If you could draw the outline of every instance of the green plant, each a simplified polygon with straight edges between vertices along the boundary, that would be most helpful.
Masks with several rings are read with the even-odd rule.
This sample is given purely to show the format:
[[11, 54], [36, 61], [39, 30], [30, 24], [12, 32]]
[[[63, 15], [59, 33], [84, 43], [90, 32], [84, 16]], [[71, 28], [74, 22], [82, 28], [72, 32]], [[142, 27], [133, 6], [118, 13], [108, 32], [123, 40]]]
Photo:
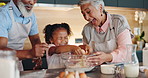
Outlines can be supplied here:
[[143, 30], [141, 34], [142, 35], [137, 36], [137, 40], [139, 41], [143, 40], [145, 44], [145, 42], [146, 42], [144, 38], [143, 37], [145, 36], [145, 32]]

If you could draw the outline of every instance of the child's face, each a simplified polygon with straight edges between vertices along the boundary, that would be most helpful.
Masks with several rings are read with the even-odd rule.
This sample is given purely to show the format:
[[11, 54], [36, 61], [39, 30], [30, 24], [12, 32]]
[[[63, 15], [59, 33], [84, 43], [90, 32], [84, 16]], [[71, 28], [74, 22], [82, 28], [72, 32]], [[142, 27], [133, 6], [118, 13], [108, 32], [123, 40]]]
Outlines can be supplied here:
[[51, 42], [57, 46], [62, 45], [67, 45], [68, 43], [68, 35], [66, 29], [62, 28], [61, 28], [59, 29], [58, 29], [54, 31], [52, 37], [53, 35], [53, 39], [50, 40]]

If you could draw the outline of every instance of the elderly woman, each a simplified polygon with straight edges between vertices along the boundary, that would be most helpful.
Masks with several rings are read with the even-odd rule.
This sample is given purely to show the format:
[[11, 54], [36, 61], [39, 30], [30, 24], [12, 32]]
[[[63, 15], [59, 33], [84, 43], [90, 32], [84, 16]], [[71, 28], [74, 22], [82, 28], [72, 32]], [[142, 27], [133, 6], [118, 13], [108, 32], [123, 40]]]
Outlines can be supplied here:
[[84, 19], [88, 21], [88, 22], [84, 27], [82, 32], [83, 38], [84, 45], [85, 44], [89, 44], [93, 49], [93, 53], [96, 55], [90, 58], [91, 59], [99, 61], [99, 64], [101, 64], [105, 62], [122, 62], [125, 60], [126, 56], [126, 44], [132, 44], [131, 37], [130, 27], [125, 17], [121, 15], [114, 14], [110, 14], [106, 12], [104, 8], [104, 4], [103, 0], [81, 0], [79, 3], [80, 9], [81, 7], [81, 12], [84, 17]]

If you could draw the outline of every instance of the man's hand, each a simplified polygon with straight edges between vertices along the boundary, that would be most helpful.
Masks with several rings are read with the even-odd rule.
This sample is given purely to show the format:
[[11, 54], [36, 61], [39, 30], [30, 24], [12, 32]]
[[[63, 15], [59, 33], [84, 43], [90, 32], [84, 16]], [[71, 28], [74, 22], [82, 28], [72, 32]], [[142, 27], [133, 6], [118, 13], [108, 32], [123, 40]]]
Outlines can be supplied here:
[[48, 44], [44, 43], [40, 43], [42, 44], [37, 44], [33, 47], [31, 51], [32, 55], [32, 56], [36, 58], [37, 56], [37, 59], [33, 59], [33, 61], [32, 62], [37, 64], [33, 67], [33, 70], [40, 69], [42, 65], [42, 61], [41, 57], [44, 56], [45, 51], [48, 47]]
[[37, 44], [31, 49], [31, 53], [34, 58], [41, 57], [44, 55], [46, 49], [48, 48], [48, 44], [44, 43], [40, 43], [42, 44]]
[[33, 61], [31, 62], [36, 63], [34, 67], [33, 66], [33, 70], [41, 69], [42, 63], [42, 58], [41, 57], [39, 58], [31, 60]]

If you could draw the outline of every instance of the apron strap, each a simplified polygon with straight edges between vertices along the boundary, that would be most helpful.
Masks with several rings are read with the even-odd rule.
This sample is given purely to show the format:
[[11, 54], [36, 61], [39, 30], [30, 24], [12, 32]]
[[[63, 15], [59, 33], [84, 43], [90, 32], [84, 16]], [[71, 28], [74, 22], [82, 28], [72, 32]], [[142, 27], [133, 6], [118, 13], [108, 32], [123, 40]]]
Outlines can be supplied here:
[[13, 9], [11, 5], [9, 7], [10, 15], [12, 22], [15, 22], [13, 14]]
[[112, 21], [111, 16], [112, 15], [108, 14], [109, 15], [110, 25], [109, 25], [111, 33], [112, 33], [113, 38], [117, 39], [115, 38], [117, 38], [115, 34], [115, 28], [113, 24], [113, 19]]

